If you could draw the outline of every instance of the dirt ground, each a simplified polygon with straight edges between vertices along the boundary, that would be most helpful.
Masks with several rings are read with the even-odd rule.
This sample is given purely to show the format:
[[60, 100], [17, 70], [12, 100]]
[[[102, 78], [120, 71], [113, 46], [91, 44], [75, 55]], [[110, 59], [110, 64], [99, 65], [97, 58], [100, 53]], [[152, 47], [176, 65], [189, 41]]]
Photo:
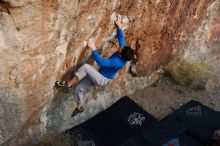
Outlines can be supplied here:
[[189, 88], [178, 85], [171, 79], [167, 77], [163, 77], [162, 79], [155, 83], [153, 85], [137, 91], [131, 95], [129, 96], [148, 112], [158, 119], [160, 120], [166, 116], [171, 113], [185, 103], [191, 100], [195, 100], [198, 101], [207, 106], [218, 111], [220, 111], [220, 90], [209, 92], [205, 90], [201, 90], [189, 89]]

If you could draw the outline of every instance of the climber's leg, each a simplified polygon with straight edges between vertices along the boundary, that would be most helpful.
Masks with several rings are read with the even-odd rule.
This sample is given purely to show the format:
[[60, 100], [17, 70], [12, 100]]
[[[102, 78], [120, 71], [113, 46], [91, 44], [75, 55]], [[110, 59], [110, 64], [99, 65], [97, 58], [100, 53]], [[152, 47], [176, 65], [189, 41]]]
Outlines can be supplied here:
[[79, 81], [77, 77], [75, 76], [69, 81], [68, 82], [68, 87], [69, 87], [78, 82]]
[[96, 70], [91, 66], [89, 64], [85, 64], [81, 66], [75, 74], [75, 76], [69, 81], [68, 82], [68, 87], [72, 86], [74, 84], [78, 81], [84, 78], [90, 71], [91, 70], [95, 70], [97, 73], [97, 70]]
[[74, 111], [71, 116], [73, 116], [77, 114], [78, 113], [83, 111], [83, 107], [82, 107], [84, 104], [85, 100], [84, 97], [85, 99], [84, 94], [85, 90], [86, 90], [90, 87], [95, 86], [95, 83], [91, 80], [89, 76], [84, 77], [81, 81], [80, 79], [79, 85], [78, 83], [74, 90], [74, 95], [77, 105], [76, 109]]
[[109, 79], [105, 77], [101, 74], [94, 68], [91, 66], [87, 64], [82, 65], [79, 69], [75, 74], [78, 79], [79, 80], [80, 80], [79, 84], [75, 87], [74, 93], [75, 99], [76, 97], [77, 106], [72, 115], [73, 116], [80, 112], [84, 111], [83, 110], [82, 106], [83, 106], [85, 100], [84, 98], [84, 94], [85, 90], [92, 86], [98, 85], [101, 86], [105, 86], [109, 81]]
[[101, 74], [94, 68], [90, 65], [89, 64], [85, 64], [81, 66], [75, 74], [75, 76], [69, 81], [68, 82], [64, 81], [57, 81], [56, 84], [58, 87], [65, 87], [63, 88], [69, 87], [76, 83], [76, 82], [81, 80], [82, 79], [86, 76], [89, 76], [92, 81], [97, 85], [103, 86], [107, 84], [109, 80], [109, 79], [105, 77]]
[[71, 117], [75, 116], [75, 115], [84, 111], [84, 109], [81, 104], [82, 103], [77, 102], [77, 106], [73, 112], [72, 111]]
[[109, 81], [109, 79], [105, 77], [94, 68], [90, 65], [88, 64], [84, 64], [84, 65], [79, 68], [79, 69], [75, 74], [79, 80], [80, 80], [86, 76], [87, 75], [94, 83], [95, 84], [101, 86], [105, 86]]
[[81, 80], [80, 81], [76, 86], [74, 90], [74, 95], [77, 103], [82, 103], [77, 105], [79, 105], [79, 106], [83, 104], [85, 99], [84, 98], [84, 94], [85, 90], [89, 88], [90, 87], [95, 86], [94, 82], [87, 76], [85, 77]]
[[87, 64], [85, 64], [81, 66], [75, 74], [75, 76], [69, 81], [68, 82], [64, 81], [56, 81], [56, 85], [59, 87], [64, 87], [62, 88], [70, 87], [77, 82], [85, 77], [87, 73], [88, 67], [86, 67], [90, 65]]
[[77, 77], [75, 75], [71, 80], [67, 82], [65, 81], [56, 81], [56, 83], [55, 84], [59, 87], [65, 88], [70, 87], [78, 81]]

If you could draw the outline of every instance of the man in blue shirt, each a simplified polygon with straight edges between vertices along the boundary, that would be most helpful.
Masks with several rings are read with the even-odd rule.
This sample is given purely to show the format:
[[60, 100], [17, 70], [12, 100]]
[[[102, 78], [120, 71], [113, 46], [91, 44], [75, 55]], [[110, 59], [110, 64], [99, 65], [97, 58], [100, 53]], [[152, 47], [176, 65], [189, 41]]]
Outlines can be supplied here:
[[56, 84], [59, 87], [69, 87], [76, 83], [78, 81], [80, 81], [75, 88], [74, 93], [74, 95], [76, 99], [77, 106], [71, 116], [77, 115], [76, 114], [84, 111], [83, 107], [82, 107], [84, 103], [84, 98], [83, 94], [86, 89], [92, 86], [98, 85], [101, 86], [106, 86], [109, 81], [110, 80], [114, 79], [115, 76], [118, 71], [125, 66], [126, 63], [134, 57], [134, 50], [130, 47], [125, 45], [125, 41], [122, 29], [121, 19], [120, 15], [118, 15], [116, 21], [115, 19], [115, 24], [117, 28], [117, 33], [119, 45], [120, 46], [119, 50], [114, 53], [107, 59], [101, 57], [96, 49], [95, 44], [93, 40], [89, 40], [87, 44], [87, 45], [91, 51], [92, 49], [92, 55], [97, 64], [100, 66], [99, 71], [98, 71], [90, 65], [89, 64], [85, 64], [81, 66], [75, 74], [75, 75], [71, 80], [67, 82], [63, 81], [57, 81]]

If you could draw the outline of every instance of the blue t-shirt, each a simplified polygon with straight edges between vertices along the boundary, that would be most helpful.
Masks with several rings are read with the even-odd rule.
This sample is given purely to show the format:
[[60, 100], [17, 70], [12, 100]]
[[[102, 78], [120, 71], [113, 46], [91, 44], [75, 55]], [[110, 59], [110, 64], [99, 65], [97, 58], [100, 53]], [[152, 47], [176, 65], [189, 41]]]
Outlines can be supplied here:
[[[118, 52], [118, 51], [112, 54], [108, 59], [103, 59], [105, 58], [101, 57], [97, 51], [98, 50], [94, 50], [93, 52], [92, 50], [92, 55], [95, 60], [100, 67], [99, 72], [104, 76], [111, 79], [114, 79], [115, 76], [118, 71], [123, 67], [124, 67], [127, 61], [123, 61], [121, 58], [119, 53]], [[118, 40], [120, 48], [123, 48], [125, 45], [125, 41], [122, 29], [117, 29], [117, 32]]]

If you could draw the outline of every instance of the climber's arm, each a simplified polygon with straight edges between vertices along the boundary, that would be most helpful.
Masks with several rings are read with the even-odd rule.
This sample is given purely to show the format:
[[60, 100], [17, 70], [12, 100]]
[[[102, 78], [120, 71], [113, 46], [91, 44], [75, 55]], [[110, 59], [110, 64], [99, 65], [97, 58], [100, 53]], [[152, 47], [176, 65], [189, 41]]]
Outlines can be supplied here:
[[118, 40], [120, 48], [120, 49], [124, 47], [125, 45], [125, 41], [123, 33], [123, 30], [119, 28], [117, 28], [117, 32]]
[[112, 67], [114, 67], [114, 65], [110, 59], [105, 59], [99, 55], [98, 51], [96, 49], [95, 44], [93, 40], [89, 40], [87, 46], [88, 44], [88, 46], [92, 51], [92, 55], [94, 59], [97, 63], [99, 66]]
[[97, 63], [99, 66], [108, 67], [114, 67], [114, 66], [110, 59], [105, 59], [99, 55], [98, 51], [97, 50], [93, 50], [92, 53], [92, 55], [94, 59]]
[[123, 34], [121, 17], [122, 16], [118, 15], [116, 17], [115, 24], [116, 28], [117, 26], [117, 32], [116, 30], [117, 34], [118, 40], [120, 48], [119, 47], [119, 52], [121, 48], [122, 49], [125, 45], [125, 39]]

